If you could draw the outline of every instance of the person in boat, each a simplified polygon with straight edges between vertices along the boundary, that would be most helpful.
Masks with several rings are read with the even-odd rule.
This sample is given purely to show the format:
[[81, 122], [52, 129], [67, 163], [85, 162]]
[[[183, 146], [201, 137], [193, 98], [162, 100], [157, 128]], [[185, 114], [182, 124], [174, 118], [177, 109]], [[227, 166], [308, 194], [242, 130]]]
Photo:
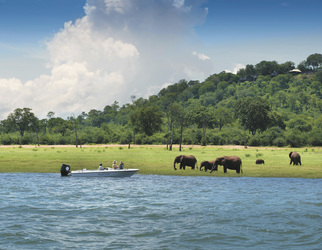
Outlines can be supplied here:
[[119, 165], [119, 169], [124, 169], [124, 163], [121, 161]]
[[114, 160], [113, 163], [112, 167], [114, 170], [118, 169], [118, 167], [116, 163], [118, 162]]
[[102, 167], [102, 163], [100, 163], [98, 170], [104, 170], [103, 165]]

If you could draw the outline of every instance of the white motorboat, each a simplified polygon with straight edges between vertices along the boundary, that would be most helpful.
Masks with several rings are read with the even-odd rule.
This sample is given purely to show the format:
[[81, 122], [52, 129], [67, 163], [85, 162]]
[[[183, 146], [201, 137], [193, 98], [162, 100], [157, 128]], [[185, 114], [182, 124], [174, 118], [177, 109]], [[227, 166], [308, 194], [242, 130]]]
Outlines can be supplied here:
[[63, 164], [61, 168], [61, 176], [66, 176], [85, 177], [129, 177], [135, 174], [140, 169], [117, 169], [115, 170], [111, 168], [107, 168], [100, 170], [89, 170], [85, 169], [72, 171], [71, 170], [69, 165]]
[[129, 177], [135, 174], [140, 169], [118, 169], [116, 170], [108, 168], [109, 169], [99, 170], [89, 170], [85, 169], [81, 170], [71, 171], [71, 175], [73, 176], [80, 177]]

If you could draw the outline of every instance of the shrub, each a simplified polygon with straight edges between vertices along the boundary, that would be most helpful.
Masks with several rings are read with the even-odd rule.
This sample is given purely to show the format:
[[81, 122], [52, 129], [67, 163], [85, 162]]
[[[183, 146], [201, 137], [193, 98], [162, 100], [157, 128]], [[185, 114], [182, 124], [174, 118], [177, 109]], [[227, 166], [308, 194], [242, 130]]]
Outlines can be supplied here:
[[313, 131], [309, 134], [308, 143], [313, 146], [322, 146], [322, 131], [320, 130], [315, 130]]
[[202, 138], [201, 143], [202, 146], [206, 146], [207, 144], [207, 139], [206, 138]]
[[39, 138], [40, 144], [47, 145], [54, 145], [56, 144], [53, 138], [51, 138], [53, 137], [47, 134], [43, 135], [42, 134]]
[[211, 134], [209, 137], [209, 144], [214, 145], [221, 145], [225, 144], [225, 139], [223, 138], [219, 135], [217, 135]]
[[252, 137], [248, 140], [248, 145], [251, 146], [260, 146], [260, 140], [258, 138]]
[[14, 144], [12, 138], [7, 134], [2, 134], [0, 138], [0, 141], [2, 145], [9, 145]]
[[68, 141], [68, 140], [65, 136], [59, 135], [60, 136], [56, 136], [55, 140], [55, 144], [62, 145], [66, 145]]
[[280, 137], [277, 138], [273, 140], [273, 145], [278, 147], [282, 147], [286, 146], [286, 142], [284, 138]]
[[292, 131], [292, 133], [287, 135], [286, 136], [286, 143], [292, 147], [301, 147], [305, 145], [306, 144], [305, 139], [305, 138], [299, 131], [297, 132]]

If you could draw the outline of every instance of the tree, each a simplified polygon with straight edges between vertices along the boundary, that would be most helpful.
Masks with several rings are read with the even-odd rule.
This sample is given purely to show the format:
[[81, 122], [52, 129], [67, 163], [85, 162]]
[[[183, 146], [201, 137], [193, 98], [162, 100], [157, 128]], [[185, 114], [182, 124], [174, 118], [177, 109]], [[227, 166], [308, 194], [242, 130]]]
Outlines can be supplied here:
[[291, 70], [295, 68], [295, 66], [294, 62], [288, 61], [286, 62], [278, 65], [278, 73], [281, 74], [285, 74], [289, 72]]
[[202, 128], [203, 130], [202, 146], [207, 144], [206, 133], [206, 129], [209, 128], [213, 128], [215, 124], [215, 122], [214, 111], [209, 108], [202, 106], [197, 106], [199, 107], [195, 107], [192, 111], [190, 111], [188, 115], [190, 122], [195, 123], [197, 124], [198, 128]]
[[26, 131], [30, 129], [32, 125], [35, 120], [35, 116], [34, 113], [32, 113], [30, 108], [26, 108], [20, 109], [22, 108], [16, 108], [13, 113], [9, 114], [7, 119], [10, 125], [19, 131], [20, 135], [20, 145], [22, 144], [22, 140], [25, 132]]
[[75, 144], [77, 148], [78, 146], [78, 122], [74, 115], [71, 116], [67, 118], [71, 125], [71, 127], [72, 127], [75, 134]]
[[47, 116], [48, 120], [54, 117], [55, 113], [53, 111], [49, 111], [47, 114]]
[[99, 128], [104, 121], [104, 113], [101, 111], [95, 110], [97, 109], [93, 109], [89, 111], [87, 115], [87, 119], [89, 119], [92, 125], [92, 126], [97, 127]]
[[180, 146], [179, 151], [181, 151], [182, 134], [184, 122], [184, 111], [182, 106], [178, 103], [172, 103], [168, 108], [168, 112], [167, 112], [169, 119], [169, 124], [171, 132], [170, 146], [169, 150], [171, 151], [173, 142], [174, 132], [175, 125], [176, 123], [180, 124]]
[[63, 136], [64, 136], [67, 131], [70, 127], [69, 123], [63, 119], [59, 117], [55, 118], [51, 118], [51, 119], [53, 126], [53, 131], [59, 133]]
[[283, 91], [279, 91], [275, 93], [275, 95], [277, 99], [279, 102], [279, 107], [284, 107], [284, 106], [287, 102], [287, 94]]
[[54, 117], [55, 113], [51, 111], [49, 113], [48, 111], [47, 118], [46, 127], [50, 128], [49, 129], [49, 133], [51, 133], [51, 131], [54, 125]]
[[36, 133], [36, 137], [38, 148], [40, 145], [39, 140], [39, 136], [40, 124], [41, 126], [39, 119], [37, 117], [33, 116], [32, 118], [31, 125], [31, 129]]
[[199, 96], [203, 95], [204, 93], [213, 92], [216, 90], [216, 86], [213, 82], [209, 81], [207, 81], [200, 87], [198, 92]]
[[320, 71], [315, 74], [315, 79], [322, 84], [322, 71]]
[[269, 127], [273, 127], [275, 126], [280, 128], [284, 130], [286, 126], [284, 122], [284, 121], [283, 117], [277, 112], [273, 111], [269, 113], [269, 123], [270, 121]]
[[256, 79], [257, 77], [257, 73], [258, 75], [257, 71], [253, 65], [246, 65], [245, 71], [246, 75], [246, 80], [248, 80], [252, 81]]
[[179, 147], [179, 151], [181, 151], [182, 146], [183, 130], [184, 127], [187, 119], [186, 116], [186, 112], [183, 106], [179, 104], [177, 113], [178, 114], [177, 117], [177, 121], [179, 122], [180, 126], [180, 136]]
[[306, 61], [306, 65], [310, 68], [312, 68], [312, 70], [317, 70], [315, 69], [322, 66], [322, 54], [314, 53], [316, 54], [313, 54], [309, 56], [308, 57]]
[[269, 114], [270, 110], [269, 105], [266, 100], [259, 97], [255, 98], [249, 97], [244, 98], [236, 102], [235, 109], [235, 117], [240, 119], [241, 124], [245, 130], [249, 130], [254, 136], [257, 130], [265, 131], [269, 125]]
[[308, 132], [312, 130], [313, 126], [313, 122], [312, 118], [306, 117], [308, 116], [300, 115], [294, 118], [289, 120], [287, 124], [287, 127], [293, 130], [297, 130], [301, 132]]
[[278, 67], [279, 67], [277, 62], [275, 61], [261, 61], [260, 63], [256, 64], [256, 66], [255, 67], [257, 72], [262, 75], [265, 76], [269, 75], [274, 76], [278, 74]]
[[309, 71], [308, 67], [307, 66], [307, 62], [305, 61], [303, 61], [299, 63], [297, 67], [300, 71], [304, 73], [305, 72]]
[[231, 123], [232, 121], [232, 113], [230, 109], [223, 107], [219, 106], [214, 112], [214, 116], [216, 121], [216, 123], [219, 127], [219, 130], [221, 130], [223, 126]]
[[9, 120], [8, 119], [4, 119], [6, 120], [2, 120], [0, 123], [2, 133], [3, 132], [7, 134], [12, 130], [12, 126]]
[[145, 105], [137, 110], [131, 117], [135, 117], [135, 122], [141, 131], [145, 133], [145, 134], [149, 136], [153, 135], [153, 133], [160, 130], [161, 129], [162, 121], [162, 113], [158, 107], [153, 105]]
[[139, 131], [139, 127], [138, 114], [138, 110], [134, 111], [132, 111], [130, 115], [130, 122], [132, 126], [133, 134], [133, 138], [132, 143], [134, 144], [136, 143], [135, 140], [136, 133]]

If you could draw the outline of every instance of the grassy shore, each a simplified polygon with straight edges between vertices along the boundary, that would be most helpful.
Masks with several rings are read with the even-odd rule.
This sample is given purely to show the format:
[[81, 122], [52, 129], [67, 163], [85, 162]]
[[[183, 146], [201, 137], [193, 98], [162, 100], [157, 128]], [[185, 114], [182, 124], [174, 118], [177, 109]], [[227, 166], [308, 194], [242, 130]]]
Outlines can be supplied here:
[[[246, 148], [238, 146], [209, 146], [205, 147], [197, 146], [184, 146], [180, 153], [176, 145], [172, 151], [168, 151], [165, 146], [133, 146], [129, 149], [124, 145], [107, 145], [87, 146], [85, 145], [80, 148], [69, 146], [21, 146], [0, 147], [0, 172], [28, 172], [51, 173], [59, 173], [62, 163], [70, 164], [72, 170], [83, 169], [97, 169], [100, 162], [105, 167], [111, 167], [113, 160], [125, 162], [125, 168], [138, 168], [140, 174], [174, 175], [191, 176], [208, 176], [219, 177], [223, 176], [236, 177], [242, 176], [247, 177], [281, 177], [304, 178], [322, 178], [322, 148], [292, 148], [250, 147]], [[174, 171], [173, 167], [173, 161], [175, 157], [180, 154], [193, 155], [198, 159], [198, 168], [202, 160], [213, 160], [218, 157], [223, 156], [234, 155], [239, 156], [242, 160], [243, 175], [239, 175], [230, 170], [224, 175], [222, 166], [219, 166], [218, 171], [213, 173], [196, 170], [191, 170], [190, 166], [183, 170]], [[290, 161], [288, 155], [290, 151], [297, 151], [301, 156], [302, 166], [297, 166], [289, 165]], [[265, 159], [265, 165], [256, 165], [255, 160], [259, 158]]]

